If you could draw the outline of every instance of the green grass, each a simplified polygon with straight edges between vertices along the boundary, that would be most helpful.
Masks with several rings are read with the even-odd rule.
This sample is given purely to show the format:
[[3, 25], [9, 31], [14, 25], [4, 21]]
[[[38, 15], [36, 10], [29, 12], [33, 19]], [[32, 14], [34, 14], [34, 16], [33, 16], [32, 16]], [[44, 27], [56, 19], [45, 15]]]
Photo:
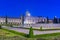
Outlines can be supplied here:
[[[12, 30], [4, 29], [0, 29], [0, 40], [2, 37], [2, 35], [4, 39], [9, 40], [7, 39], [12, 40], [47, 40], [51, 39], [52, 40], [52, 38], [56, 38], [60, 37], [60, 33], [58, 33], [46, 34], [34, 35], [34, 37], [32, 38], [28, 38], [28, 34], [26, 34], [18, 32]], [[21, 36], [22, 36], [22, 37], [21, 38]]]
[[36, 35], [33, 37], [38, 39], [41, 38], [39, 39], [50, 40], [55, 40], [59, 39], [60, 40], [60, 33], [53, 33], [49, 34], [44, 34]]
[[14, 33], [6, 30], [7, 29], [0, 29], [0, 40], [26, 40], [26, 38], [20, 35]]
[[0, 40], [35, 40], [37, 38], [28, 38], [23, 35], [28, 35], [23, 33], [22, 33], [11, 30], [4, 29], [0, 29]]
[[[46, 37], [47, 39], [47, 37], [51, 37], [60, 36], [60, 33], [53, 33], [49, 34], [46, 34], [34, 35], [34, 38]], [[4, 30], [8, 31], [15, 34], [23, 36], [27, 38], [28, 38], [28, 34], [26, 34], [14, 31], [13, 30], [3, 29]]]
[[35, 35], [34, 38], [44, 38], [55, 37], [60, 36], [60, 33], [53, 33], [49, 34], [45, 34]]
[[24, 33], [18, 32], [13, 30], [3, 29], [4, 30], [5, 30], [12, 33], [25, 37], [29, 36], [28, 35]]
[[0, 35], [9, 36], [18, 36], [15, 34], [2, 29], [0, 29]]

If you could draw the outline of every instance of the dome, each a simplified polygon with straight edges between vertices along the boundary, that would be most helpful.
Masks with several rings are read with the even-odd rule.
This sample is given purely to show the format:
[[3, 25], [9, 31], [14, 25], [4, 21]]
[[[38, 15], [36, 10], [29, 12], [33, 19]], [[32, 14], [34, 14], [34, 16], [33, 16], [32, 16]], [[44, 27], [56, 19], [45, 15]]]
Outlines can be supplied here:
[[31, 15], [29, 11], [26, 11], [26, 16], [31, 16]]

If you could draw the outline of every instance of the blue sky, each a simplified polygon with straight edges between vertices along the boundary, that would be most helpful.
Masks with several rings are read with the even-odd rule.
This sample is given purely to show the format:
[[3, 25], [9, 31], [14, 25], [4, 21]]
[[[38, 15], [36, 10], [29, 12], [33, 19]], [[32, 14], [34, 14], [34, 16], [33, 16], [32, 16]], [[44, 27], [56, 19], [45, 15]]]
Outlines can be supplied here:
[[5, 16], [6, 14], [10, 17], [20, 17], [21, 12], [23, 14], [25, 14], [26, 10], [30, 11], [31, 15], [34, 16], [46, 16], [44, 17], [48, 16], [49, 18], [53, 18], [55, 16], [60, 17], [59, 13], [60, 15], [60, 0], [0, 0], [0, 16]]

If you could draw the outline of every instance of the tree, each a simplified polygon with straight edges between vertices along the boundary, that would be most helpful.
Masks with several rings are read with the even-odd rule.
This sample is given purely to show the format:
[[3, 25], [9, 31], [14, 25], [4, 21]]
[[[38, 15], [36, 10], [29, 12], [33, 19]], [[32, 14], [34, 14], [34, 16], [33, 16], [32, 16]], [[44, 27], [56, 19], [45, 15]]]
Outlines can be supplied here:
[[53, 23], [58, 23], [58, 19], [55, 17], [54, 16]]
[[60, 17], [59, 19], [59, 24], [60, 22]]
[[7, 24], [7, 17], [6, 15], [5, 23]]
[[21, 25], [24, 25], [24, 16], [25, 15], [21, 14]]
[[10, 27], [13, 27], [12, 23], [11, 25], [10, 23]]
[[0, 30], [2, 28], [0, 24]]
[[47, 15], [47, 23], [49, 23], [49, 19]]
[[33, 38], [33, 28], [31, 26], [29, 32], [29, 37], [32, 38]]

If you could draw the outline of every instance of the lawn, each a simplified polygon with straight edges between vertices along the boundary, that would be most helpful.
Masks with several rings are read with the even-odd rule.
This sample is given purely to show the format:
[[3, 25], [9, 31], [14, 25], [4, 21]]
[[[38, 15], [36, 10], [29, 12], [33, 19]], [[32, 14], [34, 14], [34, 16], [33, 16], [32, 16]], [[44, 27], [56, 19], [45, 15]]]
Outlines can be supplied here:
[[45, 34], [35, 35], [34, 38], [43, 38], [46, 37], [44, 38], [55, 37], [60, 36], [60, 33], [53, 33], [49, 34]]
[[3, 29], [0, 29], [0, 40], [26, 40], [26, 38], [17, 34], [13, 33]]
[[60, 40], [60, 33], [50, 33], [52, 34], [47, 34], [35, 35], [34, 38], [38, 38], [39, 39], [40, 38], [50, 40]]
[[[4, 36], [2, 35], [7, 36], [12, 36], [10, 37], [15, 36], [21, 36], [19, 34], [13, 33], [13, 29], [11, 33], [9, 30], [5, 29], [0, 29], [0, 36]], [[21, 35], [23, 35], [22, 32]]]
[[0, 35], [9, 36], [16, 36], [16, 34], [14, 34], [5, 30], [1, 29], [0, 30]]
[[11, 30], [4, 29], [0, 29], [0, 40], [37, 40], [34, 38], [29, 38], [25, 37], [28, 35], [23, 33], [22, 33]]
[[2, 39], [7, 40], [52, 40], [59, 39], [60, 40], [59, 37], [60, 39], [60, 33], [56, 33], [48, 34], [36, 35], [35, 34], [33, 38], [28, 38], [27, 34], [22, 33], [11, 30], [4, 29], [0, 29], [0, 40], [4, 40]]

